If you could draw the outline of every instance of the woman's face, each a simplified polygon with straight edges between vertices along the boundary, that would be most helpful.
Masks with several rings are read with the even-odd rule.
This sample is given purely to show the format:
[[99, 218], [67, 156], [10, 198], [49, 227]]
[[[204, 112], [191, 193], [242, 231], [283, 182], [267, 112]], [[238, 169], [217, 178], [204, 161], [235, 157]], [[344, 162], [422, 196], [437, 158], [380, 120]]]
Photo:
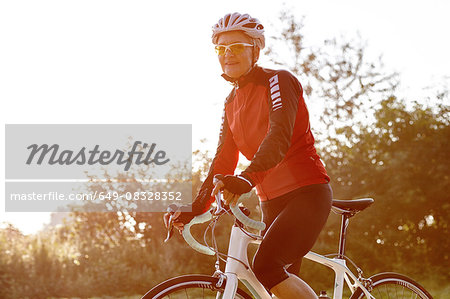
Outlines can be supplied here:
[[[225, 52], [226, 55], [218, 56], [223, 72], [228, 76], [232, 78], [236, 79], [243, 75], [252, 67], [253, 55], [253, 47], [246, 46], [243, 52], [239, 54], [234, 54], [228, 48]], [[252, 44], [252, 39], [242, 32], [240, 31], [231, 31], [229, 32], [221, 33], [218, 38], [218, 45], [229, 45], [237, 43], [241, 43]], [[259, 52], [255, 48], [255, 53]], [[257, 55], [255, 58], [257, 59]]]

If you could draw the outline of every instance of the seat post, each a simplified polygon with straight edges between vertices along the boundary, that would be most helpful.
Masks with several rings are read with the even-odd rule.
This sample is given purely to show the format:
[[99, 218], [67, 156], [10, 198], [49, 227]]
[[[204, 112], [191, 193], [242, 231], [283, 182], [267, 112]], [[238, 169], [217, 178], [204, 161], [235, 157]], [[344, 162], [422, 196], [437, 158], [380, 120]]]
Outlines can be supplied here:
[[341, 219], [341, 225], [340, 232], [339, 243], [338, 258], [344, 258], [345, 251], [346, 235], [347, 229], [349, 222], [349, 218], [352, 216], [347, 213], [343, 213]]

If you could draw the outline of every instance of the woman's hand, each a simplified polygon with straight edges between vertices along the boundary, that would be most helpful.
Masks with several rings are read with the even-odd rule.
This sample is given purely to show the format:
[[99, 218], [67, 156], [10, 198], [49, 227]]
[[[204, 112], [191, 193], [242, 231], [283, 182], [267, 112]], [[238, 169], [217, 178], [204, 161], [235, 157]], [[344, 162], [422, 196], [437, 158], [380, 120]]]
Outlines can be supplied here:
[[189, 223], [195, 216], [200, 214], [193, 211], [193, 205], [184, 205], [180, 206], [175, 204], [171, 204], [168, 209], [168, 212], [164, 214], [163, 218], [164, 222], [166, 228], [170, 228], [170, 224], [177, 229], [181, 234], [185, 224]]
[[176, 219], [181, 215], [181, 211], [177, 210], [179, 211], [171, 212], [169, 212], [165, 213], [163, 217], [164, 223], [166, 228], [170, 227], [169, 226], [170, 217], [172, 216], [173, 226], [175, 228], [179, 231], [180, 235], [182, 233], [184, 226], [184, 224]]
[[218, 180], [214, 185], [214, 188], [212, 192], [212, 196], [214, 196], [219, 193], [222, 188], [223, 190], [223, 198], [226, 204], [231, 206], [235, 206], [237, 203], [240, 196], [239, 194], [234, 194], [229, 191], [226, 189], [224, 189], [225, 185], [222, 180]]

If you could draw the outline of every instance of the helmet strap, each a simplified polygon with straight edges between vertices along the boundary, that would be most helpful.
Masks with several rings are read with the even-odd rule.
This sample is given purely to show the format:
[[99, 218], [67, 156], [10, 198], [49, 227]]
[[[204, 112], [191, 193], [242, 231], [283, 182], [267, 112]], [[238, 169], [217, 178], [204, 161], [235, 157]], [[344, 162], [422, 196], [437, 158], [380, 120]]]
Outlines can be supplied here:
[[260, 56], [256, 54], [256, 50], [257, 46], [254, 40], [252, 42], [253, 46], [252, 51], [252, 68], [255, 65], [259, 57], [256, 56]]

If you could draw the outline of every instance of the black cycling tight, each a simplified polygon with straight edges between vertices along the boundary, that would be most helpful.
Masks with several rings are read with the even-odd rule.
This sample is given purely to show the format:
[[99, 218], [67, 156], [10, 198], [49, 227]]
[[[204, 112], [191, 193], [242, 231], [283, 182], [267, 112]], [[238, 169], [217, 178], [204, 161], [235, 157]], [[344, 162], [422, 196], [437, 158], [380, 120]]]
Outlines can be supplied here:
[[263, 220], [266, 224], [267, 229], [264, 233], [264, 238], [253, 260], [253, 271], [260, 282], [269, 290], [279, 283], [288, 278], [288, 272], [298, 275], [302, 258], [305, 254], [309, 252], [313, 246], [328, 217], [331, 207], [332, 191], [329, 184], [319, 184], [302, 187], [286, 194], [268, 201], [261, 202], [261, 207], [263, 215]]

